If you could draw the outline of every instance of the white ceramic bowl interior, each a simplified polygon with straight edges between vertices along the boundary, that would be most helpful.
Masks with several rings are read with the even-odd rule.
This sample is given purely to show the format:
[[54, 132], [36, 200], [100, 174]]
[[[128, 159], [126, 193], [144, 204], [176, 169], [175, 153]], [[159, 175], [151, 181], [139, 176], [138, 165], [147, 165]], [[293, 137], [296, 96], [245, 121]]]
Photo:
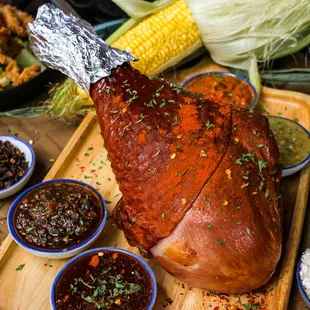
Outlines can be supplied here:
[[33, 149], [30, 144], [19, 138], [10, 136], [0, 136], [0, 140], [3, 141], [8, 141], [17, 148], [23, 153], [24, 153], [26, 161], [28, 162], [28, 169], [26, 173], [22, 178], [22, 179], [8, 188], [6, 189], [0, 190], [0, 199], [3, 199], [15, 194], [23, 188], [29, 180], [33, 173], [35, 165], [35, 154]]

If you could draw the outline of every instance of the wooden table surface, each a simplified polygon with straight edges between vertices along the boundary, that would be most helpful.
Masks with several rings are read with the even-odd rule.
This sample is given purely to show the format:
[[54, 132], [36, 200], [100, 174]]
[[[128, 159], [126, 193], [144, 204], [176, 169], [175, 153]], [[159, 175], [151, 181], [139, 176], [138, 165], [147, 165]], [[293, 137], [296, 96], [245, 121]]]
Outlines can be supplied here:
[[[56, 159], [76, 129], [78, 125], [67, 124], [59, 120], [53, 120], [48, 116], [35, 119], [20, 119], [5, 117], [0, 117], [0, 135], [10, 135], [10, 131], [16, 132], [17, 136], [27, 141], [32, 140], [33, 142], [33, 146], [36, 156], [36, 165], [34, 173], [30, 181], [27, 185], [28, 187], [41, 181], [53, 164], [53, 159]], [[0, 201], [0, 245], [8, 233], [6, 222], [6, 216], [10, 205], [16, 197], [16, 195]], [[289, 304], [288, 310], [304, 310], [308, 309], [299, 292], [296, 281], [294, 281]], [[310, 247], [310, 209], [308, 207], [304, 227], [300, 248], [300, 254], [308, 247]], [[41, 100], [42, 96], [31, 101], [35, 102]], [[2, 309], [5, 310], [12, 310], [10, 309]]]

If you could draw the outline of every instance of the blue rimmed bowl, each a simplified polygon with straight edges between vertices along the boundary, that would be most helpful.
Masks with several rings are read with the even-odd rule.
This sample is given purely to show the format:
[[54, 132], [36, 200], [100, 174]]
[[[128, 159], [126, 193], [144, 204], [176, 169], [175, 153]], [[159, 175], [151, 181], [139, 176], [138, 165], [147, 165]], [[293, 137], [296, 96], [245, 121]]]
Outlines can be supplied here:
[[[7, 222], [9, 232], [14, 240], [17, 244], [28, 252], [36, 256], [42, 257], [50, 259], [62, 259], [71, 257], [76, 255], [86, 250], [97, 240], [101, 233], [103, 229], [106, 222], [107, 216], [107, 209], [105, 201], [101, 195], [96, 189], [89, 185], [83, 182], [69, 179], [56, 179], [40, 183], [28, 189], [19, 195], [15, 200], [11, 206], [8, 213]], [[22, 199], [31, 192], [36, 189], [53, 183], [62, 184], [60, 183], [71, 184], [76, 184], [80, 186], [84, 187], [91, 191], [99, 200], [101, 204], [102, 208], [102, 218], [97, 229], [84, 241], [76, 245], [69, 247], [65, 249], [44, 249], [38, 248], [26, 242], [20, 237], [15, 228], [14, 221], [14, 215], [17, 208]]]
[[10, 136], [0, 136], [0, 140], [3, 141], [8, 141], [17, 148], [24, 154], [26, 162], [28, 162], [28, 169], [23, 177], [17, 182], [11, 186], [6, 189], [0, 190], [0, 199], [3, 199], [13, 195], [22, 189], [27, 183], [31, 177], [33, 173], [35, 166], [35, 154], [33, 149], [30, 144], [23, 140], [19, 138]]
[[[285, 177], [293, 174], [301, 170], [310, 160], [310, 151], [308, 155], [308, 156], [302, 160], [302, 161], [295, 165], [287, 167], [282, 168], [282, 177]], [[307, 129], [297, 122], [293, 120], [284, 117], [278, 116], [268, 116], [268, 118], [276, 118], [291, 122], [292, 123], [293, 123], [301, 129], [307, 134], [309, 139], [310, 139], [310, 133]]]
[[182, 86], [186, 88], [187, 85], [191, 82], [199, 77], [204, 76], [211, 75], [215, 74], [216, 75], [228, 76], [233, 77], [237, 79], [243, 81], [241, 82], [245, 83], [252, 89], [253, 93], [253, 100], [252, 104], [246, 108], [250, 110], [253, 109], [257, 104], [259, 96], [254, 86], [245, 78], [239, 75], [234, 74], [234, 73], [222, 71], [209, 71], [211, 72], [206, 72], [200, 73], [191, 77], [184, 82], [183, 82]]
[[56, 305], [56, 289], [59, 281], [66, 270], [74, 263], [85, 256], [94, 253], [107, 252], [107, 251], [115, 253], [115, 252], [123, 254], [130, 256], [133, 260], [137, 261], [144, 269], [148, 275], [150, 279], [151, 283], [151, 296], [148, 304], [146, 310], [152, 310], [154, 306], [156, 300], [157, 292], [157, 286], [155, 277], [153, 272], [149, 265], [139, 256], [129, 251], [122, 249], [118, 248], [106, 247], [101, 248], [97, 248], [86, 251], [78, 255], [66, 263], [56, 276], [53, 282], [50, 292], [50, 304], [52, 310], [57, 310]]
[[299, 290], [304, 300], [308, 307], [310, 307], [310, 299], [307, 295], [305, 290], [302, 284], [302, 282], [300, 274], [301, 269], [302, 257], [301, 257], [298, 262], [297, 264], [296, 275], [297, 282]]

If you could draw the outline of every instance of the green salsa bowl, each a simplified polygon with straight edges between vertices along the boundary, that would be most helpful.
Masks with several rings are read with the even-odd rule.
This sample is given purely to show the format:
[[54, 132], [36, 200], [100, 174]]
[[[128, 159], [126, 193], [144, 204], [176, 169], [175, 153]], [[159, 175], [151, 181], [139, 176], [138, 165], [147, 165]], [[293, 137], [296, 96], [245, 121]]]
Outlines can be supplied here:
[[286, 118], [278, 116], [268, 116], [270, 126], [272, 130], [279, 147], [280, 155], [280, 163], [282, 167], [282, 175], [283, 177], [291, 175], [297, 172], [303, 168], [310, 160], [310, 132], [304, 127], [296, 121]]

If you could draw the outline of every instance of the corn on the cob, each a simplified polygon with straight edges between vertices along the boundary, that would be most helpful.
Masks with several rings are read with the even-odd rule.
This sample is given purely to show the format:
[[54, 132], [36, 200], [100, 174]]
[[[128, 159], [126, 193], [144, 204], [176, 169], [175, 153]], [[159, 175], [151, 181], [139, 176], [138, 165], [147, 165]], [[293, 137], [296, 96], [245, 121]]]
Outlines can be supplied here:
[[190, 54], [197, 49], [202, 46], [202, 43], [198, 29], [192, 17], [185, 0], [178, 0], [173, 4], [148, 17], [126, 33], [112, 44], [112, 46], [123, 50], [129, 50], [135, 57], [139, 58], [139, 62], [133, 62], [132, 66], [141, 72], [148, 75], [155, 75], [163, 71], [167, 68], [175, 64]]

